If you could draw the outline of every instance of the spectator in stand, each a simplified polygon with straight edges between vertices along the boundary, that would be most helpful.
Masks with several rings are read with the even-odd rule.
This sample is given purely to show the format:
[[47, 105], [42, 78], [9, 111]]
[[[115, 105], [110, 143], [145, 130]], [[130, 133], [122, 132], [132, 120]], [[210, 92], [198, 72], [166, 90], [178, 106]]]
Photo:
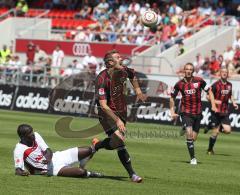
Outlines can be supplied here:
[[35, 44], [34, 46], [33, 42], [29, 42], [27, 46], [27, 50], [26, 54], [27, 58], [26, 64], [28, 65], [32, 65], [34, 63], [35, 49]]
[[38, 64], [44, 61], [46, 61], [46, 60], [48, 56], [44, 50], [40, 49], [40, 46], [38, 45], [37, 44], [35, 48], [34, 63], [37, 64]]
[[163, 22], [162, 29], [161, 41], [164, 42], [169, 42], [171, 39], [171, 28], [169, 24], [168, 23], [164, 24]]
[[235, 72], [237, 75], [238, 77], [240, 74], [240, 59], [238, 59], [234, 61]]
[[140, 4], [136, 1], [138, 0], [132, 0], [132, 3], [129, 4], [128, 10], [130, 13], [135, 12], [135, 13], [140, 11]]
[[196, 56], [196, 61], [193, 62], [195, 72], [198, 73], [201, 68], [202, 67], [204, 63], [204, 59], [202, 57], [200, 53], [199, 52]]
[[118, 31], [118, 33], [126, 33], [128, 29], [128, 18], [124, 18], [120, 27]]
[[121, 16], [122, 16], [122, 14], [126, 13], [128, 10], [128, 5], [126, 1], [127, 0], [122, 0], [122, 1], [119, 7], [119, 11]]
[[218, 3], [217, 9], [216, 7], [215, 14], [218, 16], [224, 16], [226, 12], [226, 8], [225, 8], [223, 3], [224, 2], [220, 1]]
[[28, 11], [29, 7], [28, 9], [28, 5], [26, 1], [24, 0], [19, 0], [17, 3], [16, 8], [16, 12], [17, 16], [25, 16], [25, 15]]
[[95, 65], [98, 70], [99, 66], [98, 68], [99, 65], [96, 57], [92, 55], [92, 51], [90, 50], [89, 49], [88, 55], [87, 55], [83, 58], [82, 63], [85, 69], [88, 68], [89, 65], [92, 64], [90, 65]]
[[130, 29], [129, 29], [131, 34], [139, 34], [142, 29], [143, 31], [143, 25], [139, 23], [141, 22], [139, 20], [135, 20], [133, 25], [132, 25]]
[[179, 56], [185, 53], [184, 43], [182, 41], [178, 43], [177, 57], [178, 56]]
[[230, 46], [226, 49], [228, 50], [224, 52], [223, 57], [225, 61], [232, 61], [234, 57], [234, 52], [231, 46]]
[[235, 50], [237, 46], [240, 47], [240, 33], [239, 33], [234, 41], [233, 46], [233, 47]]
[[173, 1], [170, 7], [169, 8], [168, 13], [171, 14], [178, 15], [182, 13], [183, 11], [183, 9], [177, 5], [177, 3]]
[[51, 8], [56, 9], [66, 9], [66, 5], [67, 7], [66, 2], [65, 0], [52, 0], [53, 4], [52, 5], [53, 7]]
[[150, 9], [150, 4], [149, 3], [146, 3], [142, 6], [141, 7], [139, 12], [141, 16], [146, 10]]
[[0, 62], [4, 64], [6, 61], [6, 57], [10, 55], [11, 55], [11, 50], [7, 48], [7, 45], [3, 45], [2, 51], [1, 49], [0, 51], [0, 55], [1, 59], [0, 57]]
[[134, 11], [131, 11], [128, 17], [127, 28], [128, 29], [129, 29], [134, 25], [134, 21], [137, 20], [137, 16]]
[[105, 20], [103, 19], [108, 19], [109, 15], [108, 16], [109, 4], [105, 1], [107, 0], [100, 0], [99, 4], [94, 8], [93, 12], [93, 16], [95, 20], [100, 21]]
[[200, 68], [200, 69], [197, 74], [201, 77], [205, 78], [209, 78], [210, 77], [210, 73], [209, 66], [210, 61], [208, 57], [205, 57], [204, 63]]
[[20, 70], [20, 72], [23, 65], [21, 61], [20, 60], [19, 56], [15, 55], [17, 56], [13, 56], [9, 62], [9, 67], [8, 68], [14, 71]]
[[211, 59], [213, 57], [217, 58], [217, 54], [216, 50], [212, 49], [211, 52]]
[[237, 46], [235, 50], [234, 59], [235, 61], [240, 60], [240, 46]]
[[220, 67], [225, 66], [226, 66], [226, 64], [224, 60], [223, 55], [219, 55], [217, 59], [220, 65]]
[[219, 61], [218, 61], [214, 55], [212, 57], [211, 55], [211, 60], [209, 64], [209, 69], [212, 75], [217, 76], [219, 75], [220, 65]]
[[[62, 49], [61, 51], [61, 46], [59, 45], [58, 44], [53, 52], [52, 57], [51, 75], [52, 77], [59, 77], [60, 73], [60, 70], [63, 65], [64, 55], [64, 53]], [[52, 80], [52, 85], [55, 86], [56, 84], [56, 79], [54, 78]]]
[[201, 3], [199, 8], [198, 9], [198, 13], [199, 11], [200, 15], [206, 16], [210, 16], [212, 13], [212, 8], [209, 3], [208, 1], [205, 1]]
[[185, 34], [188, 30], [186, 26], [185, 26], [183, 21], [179, 22], [179, 23], [176, 29], [176, 31], [178, 36], [181, 36], [181, 38], [184, 38], [182, 37], [184, 34], [185, 36]]
[[234, 61], [226, 60], [225, 59], [226, 65], [226, 66], [229, 72], [229, 76], [231, 77], [235, 75], [236, 73], [235, 66], [233, 62]]
[[78, 32], [75, 37], [74, 40], [74, 41], [79, 42], [89, 42], [90, 41], [89, 37], [86, 32], [83, 28], [84, 27], [80, 26], [77, 28]]
[[84, 5], [82, 9], [80, 9], [79, 13], [76, 13], [75, 16], [76, 19], [89, 19], [91, 18], [92, 8], [90, 4], [89, 5], [88, 1], [85, 0]]

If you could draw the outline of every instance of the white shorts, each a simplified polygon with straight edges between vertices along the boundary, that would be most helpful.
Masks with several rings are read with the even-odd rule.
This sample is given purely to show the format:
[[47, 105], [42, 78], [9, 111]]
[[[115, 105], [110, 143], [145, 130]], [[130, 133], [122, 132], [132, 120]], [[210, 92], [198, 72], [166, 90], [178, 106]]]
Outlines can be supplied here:
[[73, 148], [62, 151], [58, 151], [54, 153], [52, 159], [51, 164], [48, 165], [48, 175], [52, 176], [57, 176], [61, 168], [70, 166], [75, 163], [78, 162], [79, 162], [78, 157], [78, 147]]

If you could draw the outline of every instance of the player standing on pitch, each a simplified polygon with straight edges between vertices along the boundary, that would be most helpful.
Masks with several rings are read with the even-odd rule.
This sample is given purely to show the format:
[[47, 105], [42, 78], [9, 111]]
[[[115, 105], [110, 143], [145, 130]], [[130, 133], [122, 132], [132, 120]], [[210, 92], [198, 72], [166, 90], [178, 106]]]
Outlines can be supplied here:
[[133, 182], [141, 182], [142, 178], [136, 174], [132, 167], [130, 157], [124, 142], [125, 138], [127, 113], [127, 107], [125, 99], [124, 90], [125, 81], [129, 78], [134, 88], [135, 92], [137, 96], [137, 100], [146, 101], [146, 96], [142, 92], [139, 86], [134, 70], [122, 65], [123, 60], [118, 51], [113, 50], [106, 53], [104, 60], [106, 67], [106, 69], [99, 73], [96, 79], [95, 88], [96, 99], [98, 106], [98, 110], [99, 120], [104, 130], [108, 137], [101, 141], [100, 141], [95, 138], [93, 141], [96, 150], [103, 148], [110, 150], [117, 149], [117, 151], [120, 161], [127, 171], [130, 177]]
[[[212, 134], [209, 139], [209, 143], [208, 152], [207, 152], [209, 155], [214, 154], [213, 148], [217, 138], [219, 132], [224, 132], [222, 133], [229, 134], [231, 131], [231, 129], [229, 117], [229, 100], [231, 100], [235, 109], [237, 110], [238, 109], [238, 105], [236, 103], [232, 94], [232, 83], [227, 80], [228, 76], [228, 71], [226, 67], [222, 67], [220, 71], [220, 76], [221, 78], [213, 84], [210, 88], [214, 96], [216, 107], [217, 108], [216, 112], [211, 111], [211, 120], [210, 125], [213, 129]], [[207, 134], [208, 129], [203, 132]]]
[[[201, 93], [203, 89], [207, 93], [209, 90], [206, 83], [202, 78], [193, 76], [194, 71], [194, 67], [192, 63], [187, 63], [184, 67], [185, 74], [184, 78], [177, 82], [174, 87], [173, 91], [171, 92], [170, 103], [170, 112], [173, 119], [175, 119], [179, 116], [175, 112], [175, 103], [174, 101], [179, 92], [180, 92], [182, 96], [181, 101], [181, 109], [180, 114], [183, 126], [186, 132], [186, 140], [187, 146], [191, 159], [190, 164], [195, 165], [197, 164], [197, 159], [195, 158], [194, 145], [194, 141], [196, 141], [200, 127], [200, 123], [202, 118], [202, 110]], [[212, 95], [209, 91], [209, 95], [211, 102], [215, 102], [214, 101], [213, 93]], [[212, 103], [212, 110], [216, 110], [215, 104]]]

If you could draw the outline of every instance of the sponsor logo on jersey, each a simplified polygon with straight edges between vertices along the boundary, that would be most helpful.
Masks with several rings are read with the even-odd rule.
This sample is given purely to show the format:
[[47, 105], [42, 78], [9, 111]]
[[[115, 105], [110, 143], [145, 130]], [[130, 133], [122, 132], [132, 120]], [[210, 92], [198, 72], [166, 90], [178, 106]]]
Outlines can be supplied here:
[[221, 94], [224, 95], [230, 94], [228, 93], [231, 91], [228, 90], [221, 90]]
[[193, 83], [194, 88], [198, 88], [199, 86], [199, 84], [197, 83]]
[[105, 93], [105, 92], [104, 88], [99, 88], [99, 95], [104, 95]]
[[196, 92], [196, 90], [194, 89], [189, 89], [191, 90], [186, 90], [183, 92], [187, 95], [195, 94]]

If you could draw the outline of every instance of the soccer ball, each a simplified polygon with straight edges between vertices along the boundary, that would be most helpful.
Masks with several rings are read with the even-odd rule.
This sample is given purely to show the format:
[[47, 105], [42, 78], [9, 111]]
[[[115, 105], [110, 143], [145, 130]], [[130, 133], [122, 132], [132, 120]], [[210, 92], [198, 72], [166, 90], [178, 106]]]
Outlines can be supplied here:
[[146, 10], [141, 16], [141, 21], [143, 25], [149, 27], [153, 27], [157, 25], [158, 21], [158, 16], [154, 11], [150, 10]]

